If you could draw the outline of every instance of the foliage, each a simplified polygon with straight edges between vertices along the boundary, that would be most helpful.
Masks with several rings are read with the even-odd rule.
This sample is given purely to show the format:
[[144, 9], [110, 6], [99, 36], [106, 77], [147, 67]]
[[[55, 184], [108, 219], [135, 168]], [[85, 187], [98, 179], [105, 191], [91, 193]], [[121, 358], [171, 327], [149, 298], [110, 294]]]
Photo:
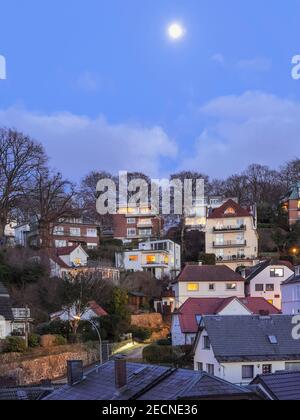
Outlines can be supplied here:
[[143, 359], [149, 363], [172, 365], [176, 367], [183, 367], [187, 366], [190, 362], [190, 356], [191, 346], [178, 346], [174, 347], [165, 345], [160, 345], [154, 344], [147, 347], [143, 350]]
[[171, 346], [172, 344], [172, 340], [170, 339], [163, 339], [159, 340], [155, 343], [159, 346]]
[[26, 350], [26, 344], [24, 339], [20, 337], [8, 337], [5, 341], [4, 348], [4, 352], [9, 353], [24, 353]]
[[56, 335], [55, 338], [55, 343], [54, 341], [55, 346], [62, 346], [67, 344], [67, 342], [66, 338], [61, 335]]
[[216, 258], [215, 254], [209, 254], [201, 253], [199, 256], [199, 262], [200, 260], [203, 264], [204, 265], [216, 265]]
[[36, 334], [30, 334], [28, 338], [28, 344], [30, 348], [34, 348], [39, 347], [40, 343], [40, 336]]
[[131, 326], [131, 331], [133, 338], [134, 339], [139, 341], [144, 342], [150, 339], [152, 334], [152, 330], [149, 328], [145, 328], [134, 326], [132, 328]]
[[36, 329], [36, 332], [40, 335], [59, 335], [65, 338], [68, 338], [70, 334], [71, 330], [69, 323], [64, 321], [56, 320], [58, 321], [53, 321], [49, 323], [39, 325]]

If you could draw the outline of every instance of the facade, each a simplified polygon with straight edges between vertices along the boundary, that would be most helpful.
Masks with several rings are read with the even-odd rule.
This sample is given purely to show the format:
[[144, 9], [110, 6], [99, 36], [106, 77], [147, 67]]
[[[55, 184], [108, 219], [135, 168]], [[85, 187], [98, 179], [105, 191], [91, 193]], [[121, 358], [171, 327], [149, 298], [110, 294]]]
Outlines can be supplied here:
[[[207, 217], [211, 210], [215, 209], [219, 207], [225, 203], [228, 199], [221, 196], [210, 196], [212, 197], [207, 197], [195, 203], [189, 214], [185, 219], [185, 225], [188, 230], [194, 230], [205, 231], [206, 227]], [[232, 200], [238, 203], [238, 198], [232, 198]]]
[[221, 207], [211, 210], [207, 218], [206, 231], [206, 254], [216, 254], [217, 264], [222, 265], [223, 263], [234, 270], [241, 266], [253, 266], [257, 260], [258, 254], [258, 236], [257, 229], [256, 208], [246, 209], [242, 207], [231, 199], [224, 203]]
[[250, 275], [246, 279], [246, 295], [254, 297], [262, 297], [281, 311], [282, 305], [282, 296], [281, 287], [282, 283], [294, 274], [294, 267], [289, 261], [274, 261], [266, 261], [259, 264], [252, 269]]
[[294, 185], [290, 190], [286, 196], [282, 201], [283, 209], [287, 212], [290, 226], [300, 221], [300, 181]]
[[245, 279], [237, 273], [233, 271], [225, 265], [214, 266], [196, 265], [187, 265], [182, 271], [174, 283], [172, 284], [172, 288], [175, 293], [175, 304], [176, 308], [180, 307], [190, 298], [230, 298], [232, 297], [245, 298]]
[[295, 273], [289, 278], [284, 282], [283, 282], [281, 286], [282, 296], [282, 310], [283, 314], [290, 315], [300, 315], [300, 267], [296, 267]]
[[294, 327], [291, 316], [276, 315], [268, 317], [250, 316], [206, 316], [201, 322], [194, 348], [194, 369], [207, 372], [235, 384], [248, 385], [257, 375], [274, 373], [280, 371], [300, 371], [300, 341], [293, 338], [292, 331]]
[[149, 208], [149, 205], [141, 205], [136, 207], [120, 208], [117, 214], [113, 215], [113, 235], [115, 239], [121, 240], [125, 243], [129, 243], [135, 240], [138, 241], [142, 241], [148, 239], [160, 239], [164, 227], [163, 218]]
[[[64, 219], [57, 221], [57, 224], [52, 227], [51, 237], [52, 241], [52, 246], [56, 248], [63, 248], [75, 245], [81, 245], [87, 248], [92, 249], [97, 248], [99, 245], [98, 225], [86, 220], [82, 215], [81, 217]], [[41, 245], [41, 241], [38, 224], [38, 221], [32, 220], [30, 224], [30, 231], [28, 234], [28, 245], [38, 247]]]
[[141, 242], [137, 250], [127, 251], [116, 254], [116, 267], [123, 270], [135, 272], [141, 271], [148, 272], [158, 279], [162, 279], [163, 277], [167, 276], [173, 279], [178, 275], [181, 269], [181, 246], [170, 240], [159, 240], [155, 241]]
[[196, 338], [199, 328], [200, 323], [203, 317], [209, 315], [217, 315], [221, 316], [236, 315], [244, 316], [265, 314], [269, 315], [280, 314], [279, 310], [262, 298], [255, 298], [249, 297], [247, 298], [228, 298], [222, 299], [218, 298], [188, 299], [172, 316], [172, 323], [171, 327], [172, 343], [174, 346], [187, 345], [193, 344]]

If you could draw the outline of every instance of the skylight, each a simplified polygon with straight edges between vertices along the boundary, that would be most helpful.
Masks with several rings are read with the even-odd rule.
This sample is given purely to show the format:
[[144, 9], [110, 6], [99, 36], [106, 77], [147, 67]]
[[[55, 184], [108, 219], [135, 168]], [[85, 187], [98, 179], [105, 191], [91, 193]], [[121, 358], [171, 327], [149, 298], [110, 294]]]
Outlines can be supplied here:
[[271, 344], [278, 344], [278, 341], [276, 336], [268, 336], [269, 340]]

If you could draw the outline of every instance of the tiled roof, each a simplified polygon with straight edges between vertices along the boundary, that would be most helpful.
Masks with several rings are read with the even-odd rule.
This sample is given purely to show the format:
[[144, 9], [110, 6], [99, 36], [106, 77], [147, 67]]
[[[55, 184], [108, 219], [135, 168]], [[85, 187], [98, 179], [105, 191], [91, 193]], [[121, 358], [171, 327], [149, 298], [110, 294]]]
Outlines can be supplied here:
[[283, 285], [298, 284], [300, 283], [300, 275], [294, 276], [296, 275], [293, 275], [284, 282], [282, 283]]
[[193, 398], [202, 399], [210, 398], [219, 399], [229, 397], [241, 397], [241, 399], [245, 399], [253, 397], [253, 393], [244, 388], [233, 385], [227, 382], [204, 373], [197, 372], [192, 370], [174, 369], [162, 366], [158, 366], [128, 363], [127, 368], [128, 383], [126, 389], [119, 394], [115, 387], [115, 371], [114, 362], [110, 361], [86, 375], [86, 379], [82, 382], [72, 387], [66, 385], [44, 399], [49, 400], [124, 400], [173, 401], [181, 399]]
[[[250, 211], [242, 207], [234, 201], [230, 199], [221, 206], [220, 207], [215, 209], [208, 215], [208, 219], [214, 219], [238, 217], [251, 217], [251, 215]], [[234, 214], [228, 213], [230, 214], [226, 214], [227, 209], [232, 209], [234, 210]]]
[[244, 306], [249, 310], [249, 315], [253, 314], [257, 315], [261, 313], [261, 311], [267, 312], [270, 314], [278, 314], [281, 312], [263, 298], [253, 298], [255, 297], [241, 298], [231, 297], [229, 298], [191, 298], [187, 300], [175, 314], [179, 316], [180, 327], [183, 333], [197, 333], [199, 327], [197, 321], [196, 316], [215, 315], [219, 314], [224, 309], [235, 299], [239, 301]]
[[79, 247], [81, 246], [77, 244], [69, 247], [64, 247], [58, 248], [55, 250], [57, 255], [60, 256], [65, 256], [69, 255]]
[[90, 301], [92, 302], [89, 302], [89, 306], [92, 311], [93, 309], [93, 311], [96, 315], [100, 317], [103, 316], [107, 316], [108, 314], [103, 308], [94, 301]]
[[254, 385], [259, 385], [275, 400], [287, 401], [296, 400], [300, 401], [300, 371], [296, 372], [279, 372], [274, 374], [266, 375], [261, 375], [256, 378], [252, 383]]
[[[292, 322], [293, 316], [278, 315], [274, 315], [269, 317], [249, 316], [205, 316], [203, 319], [203, 324], [208, 333], [215, 356], [220, 363], [248, 361], [256, 362], [263, 361], [300, 360], [300, 340], [295, 340], [292, 335], [292, 331], [294, 327]], [[272, 344], [269, 338], [271, 335], [277, 338], [277, 344]]]
[[70, 269], [71, 267], [64, 262], [60, 257], [56, 255], [55, 251], [49, 254], [49, 258], [56, 264], [62, 268], [66, 269]]
[[237, 273], [232, 270], [228, 267], [224, 265], [213, 266], [205, 265], [200, 266], [198, 265], [187, 265], [182, 271], [178, 277], [177, 282], [192, 282], [190, 281], [198, 282], [222, 282], [226, 281], [241, 282], [245, 282], [245, 279]]

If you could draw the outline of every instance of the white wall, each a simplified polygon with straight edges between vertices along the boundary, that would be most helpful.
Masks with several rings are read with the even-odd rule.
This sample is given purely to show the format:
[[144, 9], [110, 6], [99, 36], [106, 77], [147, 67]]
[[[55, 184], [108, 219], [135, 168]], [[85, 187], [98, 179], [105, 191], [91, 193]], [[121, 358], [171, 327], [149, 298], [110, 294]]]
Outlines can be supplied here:
[[172, 337], [172, 346], [190, 345], [194, 343], [196, 336], [196, 334], [186, 334], [182, 332], [178, 315], [174, 314], [172, 317], [171, 333]]
[[[277, 266], [270, 266], [265, 269], [254, 278], [251, 280], [248, 291], [251, 297], [261, 297], [269, 301], [273, 301], [273, 305], [280, 310], [281, 310], [282, 305], [281, 284], [293, 275], [293, 271], [288, 268], [289, 267], [276, 265]], [[283, 277], [279, 277], [275, 278], [271, 277], [270, 273], [271, 269], [283, 269], [284, 273]], [[255, 288], [257, 284], [264, 284], [264, 292], [256, 292]], [[266, 284], [274, 284], [274, 292], [270, 292], [266, 291]]]
[[282, 285], [281, 289], [282, 291], [282, 310], [283, 314], [288, 315], [293, 315], [300, 314], [300, 282], [297, 284], [290, 284]]
[[0, 339], [4, 339], [10, 335], [12, 331], [12, 328], [11, 321], [6, 321], [3, 316], [0, 316]]
[[[245, 287], [243, 282], [238, 282], [236, 290], [226, 290], [226, 284], [232, 282], [216, 282], [214, 291], [209, 291], [209, 285], [212, 283], [206, 282], [192, 282], [179, 282], [172, 286], [175, 292], [176, 298], [176, 306], [177, 308], [183, 304], [187, 299], [192, 298], [219, 298], [238, 297], [242, 298], [245, 297]], [[199, 291], [192, 292], [188, 291], [188, 283], [199, 283]]]
[[71, 267], [75, 262], [78, 258], [81, 262], [82, 267], [83, 266], [87, 265], [87, 261], [88, 259], [87, 255], [84, 250], [80, 247], [79, 247], [73, 251], [70, 255], [62, 256], [59, 257], [65, 262], [65, 263]]

